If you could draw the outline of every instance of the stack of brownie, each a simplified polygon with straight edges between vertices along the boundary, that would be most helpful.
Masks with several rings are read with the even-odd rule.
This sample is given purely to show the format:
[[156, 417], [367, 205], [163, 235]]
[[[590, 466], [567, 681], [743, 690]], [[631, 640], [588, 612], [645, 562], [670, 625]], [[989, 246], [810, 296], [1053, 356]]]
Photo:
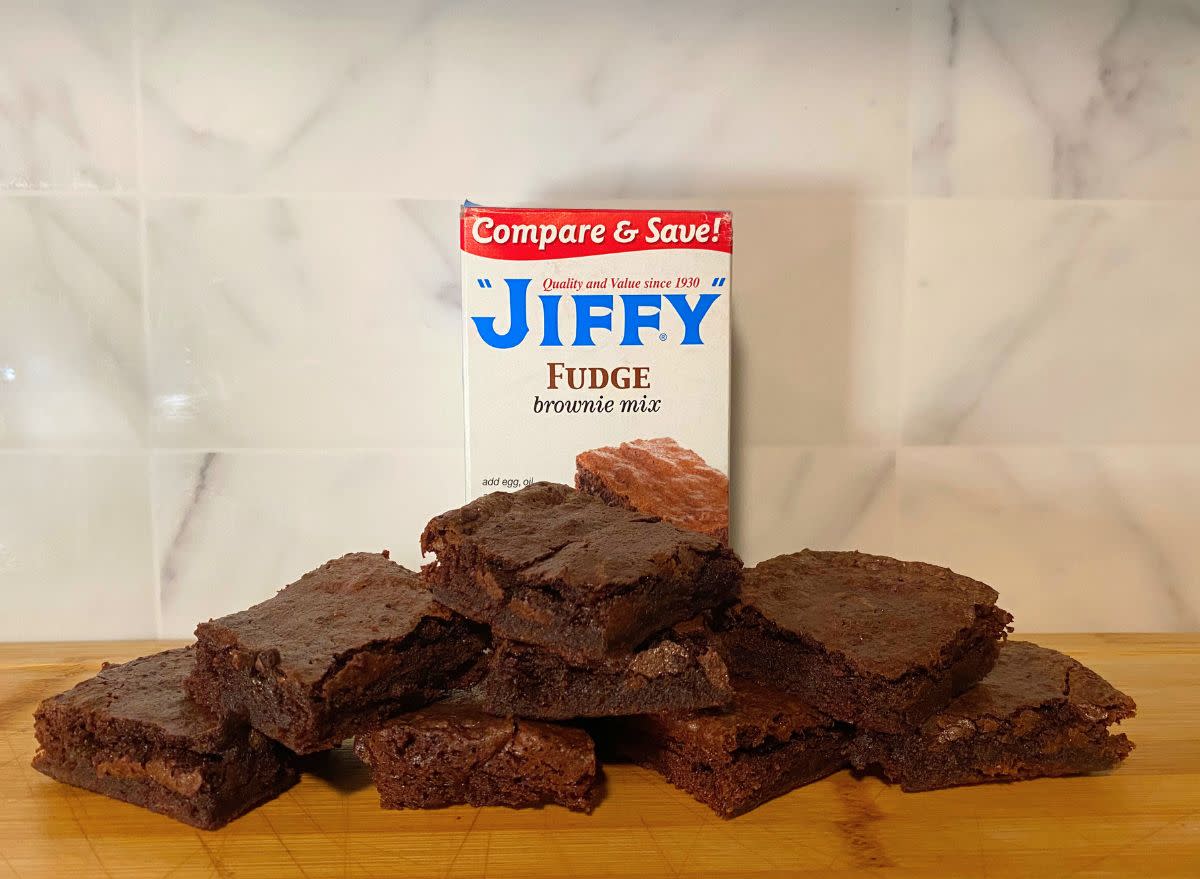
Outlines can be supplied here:
[[417, 576], [380, 553], [353, 553], [327, 563], [253, 608], [198, 625], [196, 644], [103, 669], [96, 677], [42, 703], [36, 712], [37, 769], [59, 780], [137, 804], [205, 829], [218, 827], [287, 789], [300, 776], [298, 758], [354, 740], [354, 750], [370, 767], [384, 808], [428, 808], [453, 804], [531, 806], [551, 803], [589, 812], [601, 797], [596, 746], [654, 769], [726, 818], [848, 766], [876, 769], [908, 790], [1093, 771], [1115, 766], [1133, 746], [1107, 727], [1134, 712], [1133, 702], [1068, 656], [1006, 639], [1011, 619], [990, 587], [938, 567], [854, 553], [799, 552], [744, 570], [721, 528], [682, 528], [678, 496], [621, 490], [619, 498], [594, 460], [579, 489], [548, 483], [488, 495], [430, 520], [420, 546], [437, 557]]
[[[1011, 615], [996, 606], [997, 593], [990, 587], [941, 567], [852, 552], [804, 551], [767, 560], [743, 573], [737, 601], [712, 614], [720, 649], [741, 693], [751, 693], [739, 732], [750, 746], [734, 752], [732, 762], [754, 765], [752, 784], [718, 784], [700, 747], [680, 747], [689, 730], [729, 732], [731, 717], [639, 718], [620, 721], [619, 740], [639, 762], [652, 767], [727, 818], [794, 787], [791, 778], [811, 779], [849, 764], [860, 770], [874, 769], [911, 791], [975, 783], [1074, 774], [1114, 767], [1133, 746], [1124, 735], [1110, 735], [1108, 726], [1134, 714], [1134, 702], [1070, 657], [1024, 642], [1006, 642]], [[761, 688], [768, 681], [776, 710], [764, 734]]]
[[442, 698], [479, 670], [487, 645], [487, 632], [435, 602], [414, 573], [389, 560], [387, 553], [352, 553], [325, 564], [251, 609], [198, 625], [196, 644], [105, 668], [97, 676], [41, 703], [34, 717], [39, 748], [33, 766], [59, 780], [130, 802], [204, 829], [214, 829], [288, 789], [299, 778], [297, 757], [337, 746], [347, 737], [378, 725], [396, 713]]
[[[734, 598], [741, 562], [722, 542], [559, 484], [539, 483], [514, 493], [494, 493], [430, 520], [421, 538], [422, 550], [438, 556], [423, 572], [434, 597], [460, 614], [489, 628], [493, 647], [487, 670], [472, 703], [457, 706], [457, 717], [484, 727], [501, 723], [488, 717], [512, 718], [516, 731], [558, 742], [569, 729], [579, 759], [595, 764], [592, 739], [579, 728], [558, 726], [549, 721], [689, 711], [726, 705], [732, 696], [727, 671], [698, 616]], [[454, 768], [410, 758], [411, 749], [433, 747], [420, 741], [430, 733], [426, 712], [418, 712], [359, 739], [357, 750], [374, 768], [384, 806], [422, 806], [446, 803], [439, 775]], [[496, 780], [490, 760], [472, 763], [474, 783], [457, 800], [478, 804], [514, 804], [511, 776]], [[599, 792], [593, 771], [586, 796], [574, 782], [560, 791], [545, 790], [545, 800], [589, 810]], [[397, 777], [413, 780], [413, 765], [419, 766], [417, 783], [396, 785]], [[541, 748], [525, 750], [536, 760]], [[494, 767], [496, 773], [508, 772], [507, 764]]]

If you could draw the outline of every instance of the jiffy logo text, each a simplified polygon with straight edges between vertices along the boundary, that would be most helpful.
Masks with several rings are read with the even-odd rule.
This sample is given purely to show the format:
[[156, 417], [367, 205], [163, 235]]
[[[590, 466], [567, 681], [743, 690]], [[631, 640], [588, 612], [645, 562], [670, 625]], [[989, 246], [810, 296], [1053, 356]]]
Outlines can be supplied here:
[[[541, 347], [558, 347], [567, 344], [573, 347], [596, 346], [595, 333], [621, 331], [620, 346], [643, 346], [642, 330], [652, 330], [659, 334], [664, 307], [669, 308], [682, 324], [681, 345], [702, 345], [701, 324], [721, 294], [714, 293], [685, 294], [681, 293], [656, 294], [636, 293], [614, 295], [609, 293], [579, 293], [566, 296], [555, 292], [537, 295], [543, 320]], [[508, 329], [502, 332], [497, 329], [498, 316], [471, 316], [472, 321], [481, 339], [490, 347], [501, 349], [513, 348], [521, 344], [530, 333], [528, 293], [530, 278], [504, 279], [508, 292]], [[574, 316], [574, 336], [570, 343], [563, 343], [560, 330], [560, 317], [564, 311]]]

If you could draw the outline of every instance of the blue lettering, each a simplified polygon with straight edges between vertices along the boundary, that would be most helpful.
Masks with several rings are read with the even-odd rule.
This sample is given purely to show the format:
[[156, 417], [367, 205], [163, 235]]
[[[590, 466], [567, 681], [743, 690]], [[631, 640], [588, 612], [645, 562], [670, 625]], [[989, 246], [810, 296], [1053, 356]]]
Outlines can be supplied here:
[[529, 329], [526, 308], [526, 292], [531, 279], [504, 279], [509, 291], [510, 325], [508, 333], [500, 334], [495, 331], [496, 317], [472, 317], [482, 340], [491, 347], [505, 349], [516, 347], [525, 339]]
[[[660, 295], [644, 294], [622, 294], [621, 298], [625, 309], [624, 330], [621, 346], [639, 346], [643, 344], [640, 337], [640, 329], [647, 328], [660, 329], [661, 299]], [[644, 307], [654, 310], [643, 314], [640, 310]]]
[[553, 347], [562, 346], [559, 332], [558, 319], [559, 305], [562, 295], [551, 294], [553, 295], [539, 295], [543, 312], [543, 336], [541, 345], [545, 347]]
[[[640, 294], [619, 294], [623, 311], [621, 346], [643, 346], [642, 329], [661, 330], [662, 299], [670, 304], [683, 326], [681, 345], [702, 345], [701, 324], [721, 294], [700, 293], [694, 305], [689, 303], [687, 294]], [[503, 279], [508, 289], [508, 328], [503, 333], [497, 330], [498, 316], [471, 316], [481, 339], [490, 347], [502, 349], [514, 348], [525, 340], [530, 331], [527, 301], [528, 288], [532, 278]], [[581, 294], [573, 294], [575, 317], [574, 347], [592, 347], [596, 345], [593, 337], [596, 330], [613, 331], [615, 302], [612, 294]], [[563, 347], [560, 331], [561, 294], [539, 294], [543, 321], [541, 347]]]
[[699, 295], [699, 299], [694, 307], [688, 304], [686, 294], [668, 294], [664, 297], [673, 307], [683, 323], [684, 327], [684, 336], [681, 345], [698, 345], [703, 344], [700, 335], [700, 323], [718, 298], [720, 294], [704, 293]]
[[[612, 317], [613, 297], [609, 294], [578, 294], [574, 296], [576, 309], [576, 332], [574, 346], [595, 346], [591, 332], [596, 328], [612, 330]], [[592, 310], [597, 307], [607, 309], [607, 313], [597, 313]]]

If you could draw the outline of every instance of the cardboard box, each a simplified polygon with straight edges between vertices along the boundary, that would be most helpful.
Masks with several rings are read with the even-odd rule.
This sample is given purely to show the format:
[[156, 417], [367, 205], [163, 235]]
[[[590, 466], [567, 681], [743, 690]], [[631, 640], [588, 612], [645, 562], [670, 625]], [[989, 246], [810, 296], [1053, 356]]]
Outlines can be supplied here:
[[611, 503], [654, 505], [656, 492], [685, 504], [689, 484], [707, 494], [697, 504], [710, 504], [723, 483], [727, 536], [729, 449], [729, 392], [732, 217], [724, 211], [576, 210], [478, 207], [467, 203], [461, 211], [468, 500], [495, 490], [514, 490], [535, 481], [577, 482], [577, 458], [593, 450], [605, 450], [589, 458], [607, 479]]

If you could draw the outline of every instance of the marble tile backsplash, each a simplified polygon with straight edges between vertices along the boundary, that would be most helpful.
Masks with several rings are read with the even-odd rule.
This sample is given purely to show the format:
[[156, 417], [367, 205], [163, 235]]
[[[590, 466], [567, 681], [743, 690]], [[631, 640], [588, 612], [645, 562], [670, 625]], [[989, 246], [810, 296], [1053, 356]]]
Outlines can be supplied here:
[[931, 2], [623, 3], [341, 3], [13, 0], [0, 8], [0, 518], [0, 640], [187, 636], [198, 620], [246, 606], [339, 552], [388, 547], [404, 565], [421, 564], [415, 538], [428, 516], [462, 502], [463, 448], [456, 208], [462, 197], [524, 203], [702, 203], [735, 211], [733, 543], [748, 563], [801, 546], [855, 548], [942, 563], [996, 585], [1023, 631], [1200, 629], [1200, 141], [1200, 0]]
[[200, 199], [149, 199], [146, 220], [150, 446], [168, 448], [360, 448], [453, 445], [462, 441], [462, 415], [457, 203], [450, 202], [308, 199]]

